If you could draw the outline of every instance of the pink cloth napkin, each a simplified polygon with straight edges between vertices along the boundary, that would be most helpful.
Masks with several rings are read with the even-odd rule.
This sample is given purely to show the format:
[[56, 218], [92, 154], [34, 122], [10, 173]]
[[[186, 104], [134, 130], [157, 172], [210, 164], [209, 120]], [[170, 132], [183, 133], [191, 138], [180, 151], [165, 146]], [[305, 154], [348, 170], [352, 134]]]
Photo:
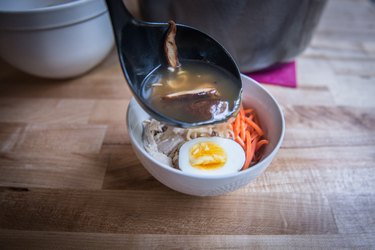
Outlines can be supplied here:
[[261, 83], [270, 84], [287, 87], [295, 88], [297, 87], [296, 72], [296, 66], [295, 61], [292, 62], [279, 64], [279, 65], [266, 69], [260, 71], [248, 73], [243, 73], [246, 75]]

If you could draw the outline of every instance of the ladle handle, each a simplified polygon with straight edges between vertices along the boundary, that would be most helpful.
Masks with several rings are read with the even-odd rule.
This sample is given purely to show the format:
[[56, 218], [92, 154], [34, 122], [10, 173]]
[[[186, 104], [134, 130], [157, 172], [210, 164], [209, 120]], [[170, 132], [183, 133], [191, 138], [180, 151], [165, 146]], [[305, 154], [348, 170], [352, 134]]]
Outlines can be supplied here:
[[123, 29], [126, 25], [131, 24], [135, 24], [136, 20], [128, 10], [124, 4], [122, 0], [106, 0], [107, 7], [109, 12], [113, 28], [114, 33], [117, 41], [121, 41]]

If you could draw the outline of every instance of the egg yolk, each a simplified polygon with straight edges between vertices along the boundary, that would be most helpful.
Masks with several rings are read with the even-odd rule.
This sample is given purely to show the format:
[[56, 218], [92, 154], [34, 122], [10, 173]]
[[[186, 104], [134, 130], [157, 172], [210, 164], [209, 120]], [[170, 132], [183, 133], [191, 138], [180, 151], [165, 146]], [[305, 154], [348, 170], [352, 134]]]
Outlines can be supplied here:
[[209, 170], [216, 169], [221, 167], [225, 164], [227, 160], [227, 156], [223, 148], [213, 142], [200, 142], [191, 147], [189, 157], [190, 164], [194, 167], [202, 169]]

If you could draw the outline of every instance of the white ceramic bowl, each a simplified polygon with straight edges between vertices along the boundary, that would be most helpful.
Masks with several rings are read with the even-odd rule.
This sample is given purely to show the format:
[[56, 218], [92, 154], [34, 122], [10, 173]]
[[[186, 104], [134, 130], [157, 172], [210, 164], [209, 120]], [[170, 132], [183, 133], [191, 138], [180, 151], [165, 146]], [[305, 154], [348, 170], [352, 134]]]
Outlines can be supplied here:
[[187, 194], [199, 196], [211, 196], [220, 195], [237, 189], [247, 184], [261, 174], [268, 166], [276, 154], [283, 140], [285, 127], [284, 118], [280, 107], [274, 98], [259, 84], [248, 77], [242, 75], [243, 89], [243, 102], [246, 107], [251, 107], [255, 109], [258, 115], [264, 131], [270, 142], [266, 147], [265, 152], [265, 157], [255, 165], [248, 169], [237, 173], [214, 177], [204, 177], [185, 173], [181, 171], [160, 163], [147, 153], [143, 147], [142, 138], [142, 122], [150, 117], [139, 105], [133, 98], [128, 106], [127, 117], [127, 123], [128, 133], [134, 150], [136, 155], [147, 170], [152, 175], [163, 184], [177, 191]]
[[21, 70], [34, 75], [51, 78], [64, 78], [77, 76], [86, 72], [102, 61], [112, 48], [114, 42], [111, 24], [104, 0], [15, 0], [0, 0], [0, 56], [8, 63]]

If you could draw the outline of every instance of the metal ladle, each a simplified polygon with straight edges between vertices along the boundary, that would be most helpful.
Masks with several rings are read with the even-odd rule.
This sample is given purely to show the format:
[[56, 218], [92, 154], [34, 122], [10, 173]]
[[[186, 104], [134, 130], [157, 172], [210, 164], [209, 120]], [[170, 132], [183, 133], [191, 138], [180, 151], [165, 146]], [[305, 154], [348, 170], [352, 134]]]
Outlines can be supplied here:
[[[191, 123], [177, 120], [160, 113], [147, 103], [141, 94], [141, 85], [146, 76], [157, 67], [165, 63], [165, 58], [163, 50], [165, 35], [168, 29], [168, 23], [157, 23], [145, 22], [137, 20], [133, 17], [124, 5], [121, 0], [106, 0], [107, 5], [111, 20], [115, 37], [118, 55], [123, 72], [131, 91], [138, 102], [147, 113], [154, 118], [172, 125], [185, 128], [223, 122], [238, 112], [239, 105], [218, 120], [214, 120]], [[234, 61], [227, 51], [216, 41], [203, 32], [188, 26], [177, 24], [176, 43], [178, 47], [179, 58], [191, 60], [199, 60], [214, 64], [224, 69], [228, 72], [233, 75], [236, 80], [233, 84], [233, 88], [238, 89], [238, 100], [240, 100], [242, 91], [242, 84], [238, 68]]]

